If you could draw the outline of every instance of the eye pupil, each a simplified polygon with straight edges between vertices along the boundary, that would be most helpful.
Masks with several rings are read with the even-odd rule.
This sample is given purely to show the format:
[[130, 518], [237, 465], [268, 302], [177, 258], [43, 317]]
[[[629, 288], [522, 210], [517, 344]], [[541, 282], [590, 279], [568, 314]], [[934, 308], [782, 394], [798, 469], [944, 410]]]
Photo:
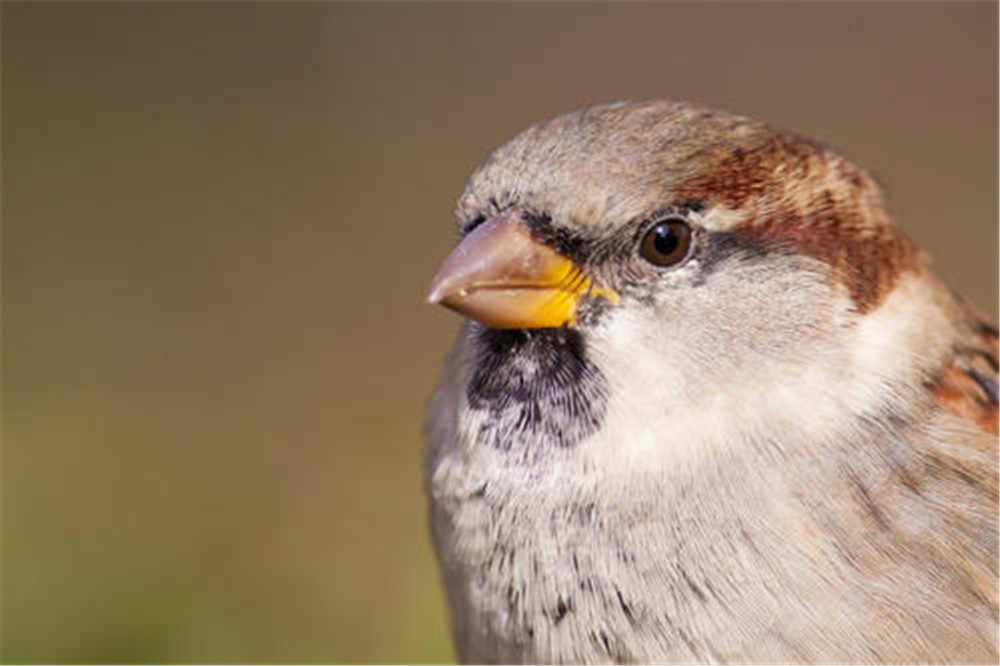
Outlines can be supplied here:
[[656, 251], [663, 255], [669, 255], [676, 250], [679, 243], [678, 237], [673, 231], [668, 224], [662, 223], [654, 227], [654, 237], [653, 241]]
[[682, 219], [671, 219], [660, 222], [647, 232], [641, 243], [640, 250], [641, 256], [649, 262], [659, 266], [670, 266], [681, 262], [688, 256], [691, 244], [691, 229], [687, 222]]

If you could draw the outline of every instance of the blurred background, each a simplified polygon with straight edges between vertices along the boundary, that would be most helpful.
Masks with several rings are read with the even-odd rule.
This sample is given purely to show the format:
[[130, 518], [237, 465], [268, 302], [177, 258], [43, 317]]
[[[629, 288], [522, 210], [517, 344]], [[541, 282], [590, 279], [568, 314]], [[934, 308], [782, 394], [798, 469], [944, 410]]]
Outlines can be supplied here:
[[421, 461], [423, 410], [459, 319], [423, 303], [425, 287], [453, 242], [453, 206], [470, 171], [497, 144], [536, 121], [589, 104], [620, 98], [677, 98], [741, 112], [825, 141], [876, 174], [904, 228], [933, 254], [938, 273], [997, 317], [997, 3], [552, 4], [2, 3], [3, 423], [2, 660], [8, 662], [442, 662], [453, 660], [441, 591], [425, 524]]

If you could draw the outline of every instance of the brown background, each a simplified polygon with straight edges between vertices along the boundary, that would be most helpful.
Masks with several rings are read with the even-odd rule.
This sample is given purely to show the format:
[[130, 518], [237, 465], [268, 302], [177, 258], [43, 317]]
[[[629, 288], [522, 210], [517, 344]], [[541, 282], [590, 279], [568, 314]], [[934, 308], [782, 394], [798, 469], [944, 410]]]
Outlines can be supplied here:
[[425, 532], [421, 469], [421, 414], [458, 318], [422, 303], [425, 286], [452, 242], [452, 205], [471, 169], [500, 141], [535, 121], [588, 104], [618, 98], [673, 97], [742, 112], [826, 141], [877, 174], [903, 226], [934, 255], [940, 274], [995, 316], [997, 296], [997, 4], [405, 4], [4, 4], [2, 9], [3, 231], [3, 660], [8, 661], [446, 661], [452, 658], [432, 553]]

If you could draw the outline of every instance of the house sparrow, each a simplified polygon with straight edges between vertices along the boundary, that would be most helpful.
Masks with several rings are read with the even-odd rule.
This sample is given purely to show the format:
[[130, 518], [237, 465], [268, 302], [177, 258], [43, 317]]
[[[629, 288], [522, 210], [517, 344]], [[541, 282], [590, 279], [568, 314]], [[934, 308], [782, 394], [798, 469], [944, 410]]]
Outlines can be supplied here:
[[426, 462], [432, 531], [444, 579], [458, 654], [466, 662], [998, 662], [997, 329], [929, 273], [924, 255], [894, 223], [873, 181], [859, 168], [819, 144], [742, 117], [680, 103], [648, 102], [597, 106], [537, 125], [501, 146], [476, 170], [457, 206], [461, 240], [434, 279], [429, 298], [467, 316], [430, 405]]

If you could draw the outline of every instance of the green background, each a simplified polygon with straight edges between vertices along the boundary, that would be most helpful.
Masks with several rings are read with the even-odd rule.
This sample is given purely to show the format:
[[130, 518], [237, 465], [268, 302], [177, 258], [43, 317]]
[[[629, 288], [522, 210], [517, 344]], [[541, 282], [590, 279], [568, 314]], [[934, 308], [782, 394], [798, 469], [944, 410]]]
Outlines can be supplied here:
[[764, 119], [833, 145], [878, 176], [903, 227], [929, 251], [948, 282], [997, 315], [997, 4], [368, 4], [72, 4], [2, 3], [3, 423], [2, 657], [4, 661], [423, 662], [452, 660], [445, 610], [426, 529], [421, 466], [422, 414], [458, 317], [422, 303], [426, 285], [454, 240], [452, 208], [468, 174], [495, 145], [531, 123], [587, 104], [619, 98], [665, 97], [692, 100]]

